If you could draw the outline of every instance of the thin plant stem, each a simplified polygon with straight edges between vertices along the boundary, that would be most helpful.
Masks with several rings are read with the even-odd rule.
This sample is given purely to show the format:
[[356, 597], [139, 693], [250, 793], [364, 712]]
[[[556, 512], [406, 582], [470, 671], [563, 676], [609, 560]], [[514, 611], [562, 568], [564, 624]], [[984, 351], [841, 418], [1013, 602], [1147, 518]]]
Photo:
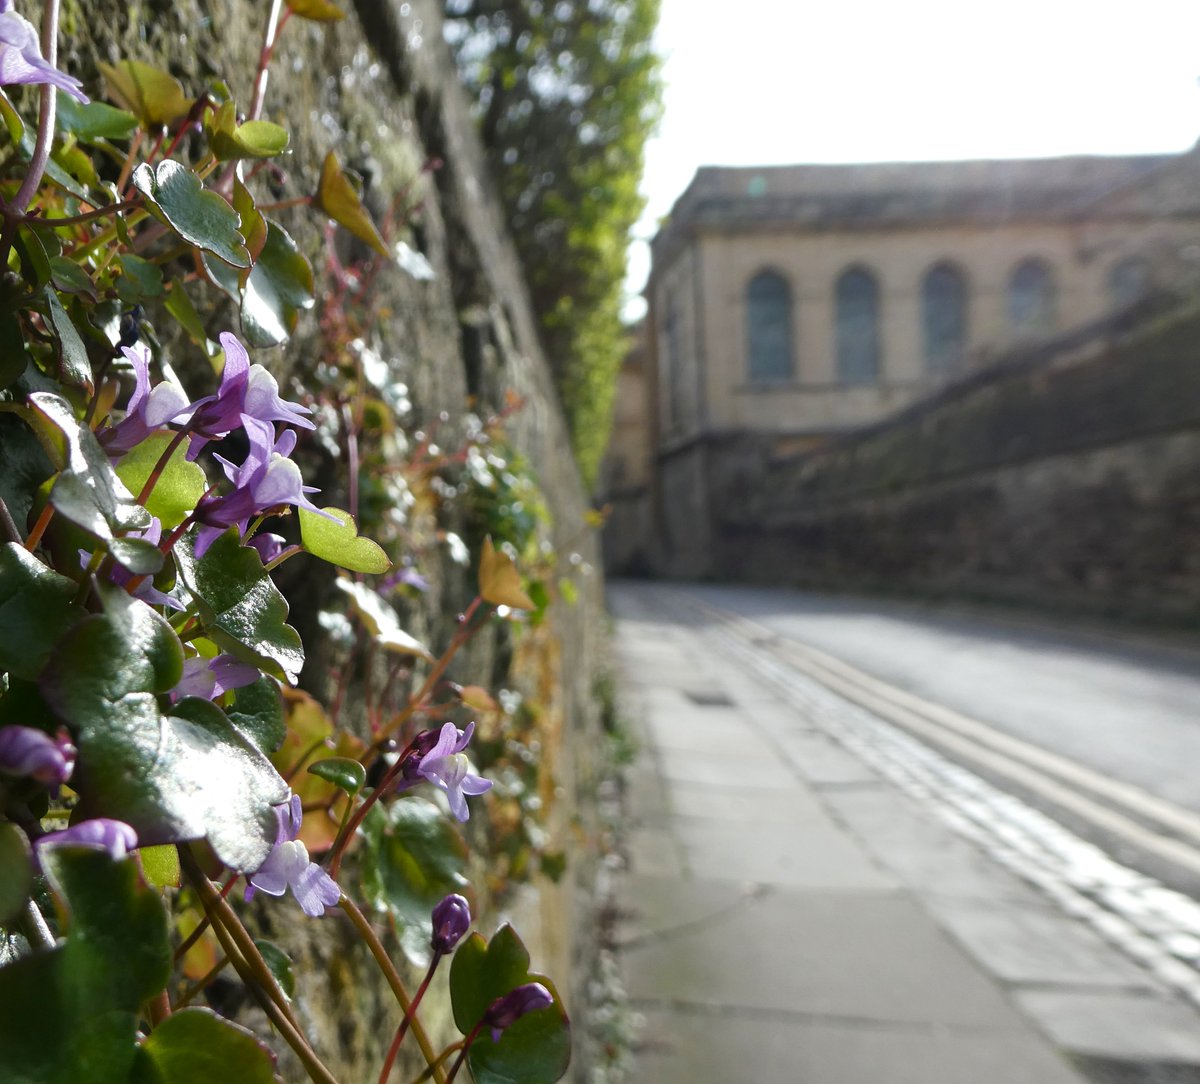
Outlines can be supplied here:
[[413, 998], [412, 1002], [398, 1026], [379, 1076], [379, 1084], [386, 1084], [400, 1047], [412, 1020], [428, 988], [434, 974], [444, 954], [435, 951], [425, 975]]
[[213, 967], [201, 978], [190, 985], [176, 1001], [173, 1007], [176, 1011], [186, 1006], [208, 986], [231, 962], [230, 958], [226, 955], [222, 955]]
[[278, 567], [291, 558], [304, 551], [304, 546], [294, 544], [286, 548], [264, 565], [264, 572], [269, 572]]
[[423, 1082], [431, 1079], [436, 1069], [448, 1058], [462, 1047], [462, 1040], [449, 1045], [438, 1057], [434, 1063], [426, 1067], [410, 1084], [423, 1084]]
[[31, 552], [36, 549], [55, 512], [53, 505], [47, 504], [40, 515], [24, 544], [26, 549]]
[[23, 545], [23, 540], [21, 534], [4, 500], [0, 497], [0, 529], [9, 541], [17, 545]]
[[180, 430], [175, 433], [172, 439], [157, 461], [140, 492], [137, 499], [139, 504], [145, 505], [162, 473], [166, 468], [173, 454], [188, 435], [187, 430]]
[[139, 196], [131, 199], [97, 208], [91, 211], [68, 217], [58, 218], [41, 218], [40, 223], [56, 228], [84, 224], [106, 216], [120, 214], [139, 207], [143, 199]]
[[264, 28], [263, 41], [254, 83], [252, 99], [248, 119], [257, 120], [261, 118], [269, 76], [268, 70], [279, 32], [290, 13], [290, 7], [281, 22], [280, 15], [284, 0], [272, 0]]
[[445, 1084], [451, 1084], [465, 1060], [470, 1048], [484, 1024], [482, 1018], [472, 1029], [465, 1038], [459, 1051], [458, 1056], [445, 1080]]
[[[194, 945], [209, 927], [210, 923], [206, 913], [192, 932], [176, 949], [173, 957], [175, 962], [179, 962], [183, 957]], [[222, 898], [226, 898], [239, 878], [235, 874], [225, 885], [219, 893]]]
[[26, 901], [24, 910], [21, 915], [21, 923], [22, 929], [30, 943], [44, 949], [54, 948], [56, 941], [48, 926], [42, 913], [33, 898]]
[[[390, 957], [370, 923], [353, 901], [343, 894], [339, 903], [349, 917], [370, 951], [405, 1014], [409, 1014], [412, 1001]], [[414, 1017], [411, 1024], [411, 1030], [426, 1061], [434, 1070], [434, 1076], [439, 1084], [445, 1084], [446, 1078], [444, 1072], [437, 1067], [438, 1060], [422, 1024]]]
[[[49, 158], [53, 140], [56, 111], [56, 88], [49, 82], [40, 87], [38, 126], [36, 140], [28, 171], [12, 203], [8, 209], [12, 216], [22, 215], [28, 207], [42, 180]], [[59, 0], [44, 0], [41, 42], [42, 54], [50, 68], [57, 65], [57, 46], [59, 15]], [[11, 232], [15, 227], [15, 218], [10, 217], [5, 226], [6, 236], [2, 254], [6, 256], [11, 240]]]

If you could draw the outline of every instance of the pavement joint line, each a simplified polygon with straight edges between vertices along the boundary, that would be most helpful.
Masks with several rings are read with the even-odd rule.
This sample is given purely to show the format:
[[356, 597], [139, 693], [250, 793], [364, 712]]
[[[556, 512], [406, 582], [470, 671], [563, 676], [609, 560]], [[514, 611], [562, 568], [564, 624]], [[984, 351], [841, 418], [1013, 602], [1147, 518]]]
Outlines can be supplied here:
[[[1171, 989], [1194, 1007], [1200, 1006], [1200, 953], [1185, 959], [1169, 947], [1174, 935], [1200, 935], [1200, 908], [1196, 902], [1119, 863], [1046, 816], [935, 751], [894, 722], [889, 722], [814, 674], [757, 651], [731, 629], [744, 619], [719, 620], [706, 634], [746, 660], [772, 687], [813, 719], [821, 730], [924, 806], [932, 807], [946, 824], [1023, 879], [1037, 887], [1068, 916], [1084, 920], [1105, 939], [1141, 966], [1148, 979], [1161, 983], [1154, 996]], [[671, 591], [685, 607], [724, 619], [723, 613]], [[1130, 914], [1132, 897], [1139, 905], [1150, 900], [1150, 914], [1144, 906]], [[1012, 990], [1030, 987], [1007, 984]]]
[[[744, 888], [736, 900], [704, 916], [657, 930], [648, 930], [644, 933], [622, 941], [622, 948], [637, 947], [650, 940], [658, 941], [677, 938], [716, 925], [735, 914], [746, 906], [756, 904], [775, 893], [775, 886], [752, 882], [744, 882]], [[635, 909], [627, 916], [634, 919], [641, 917]]]
[[1010, 1035], [1012, 1029], [985, 1024], [909, 1021], [886, 1017], [867, 1016], [711, 1002], [689, 1001], [680, 999], [639, 997], [635, 995], [629, 997], [629, 1005], [641, 1011], [658, 1011], [705, 1018], [729, 1017], [786, 1023], [820, 1024], [850, 1029], [925, 1035]]

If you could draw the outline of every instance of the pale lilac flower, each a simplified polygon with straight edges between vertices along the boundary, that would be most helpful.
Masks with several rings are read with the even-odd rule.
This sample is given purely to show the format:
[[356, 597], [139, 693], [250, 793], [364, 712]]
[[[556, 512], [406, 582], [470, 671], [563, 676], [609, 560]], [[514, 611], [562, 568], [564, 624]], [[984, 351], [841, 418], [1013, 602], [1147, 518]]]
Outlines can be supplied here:
[[225, 353], [225, 364], [217, 394], [197, 403], [188, 428], [195, 434], [188, 452], [188, 459], [194, 459], [209, 440], [224, 436], [241, 426], [245, 415], [266, 423], [278, 422], [310, 429], [315, 428], [315, 423], [305, 416], [311, 412], [299, 404], [282, 399], [275, 378], [259, 364], [251, 365], [245, 348], [232, 333], [224, 332], [219, 337]]
[[131, 450], [153, 432], [166, 427], [169, 423], [185, 421], [197, 405], [188, 402], [184, 392], [168, 381], [162, 381], [151, 388], [149, 368], [150, 354], [145, 344], [137, 344], [131, 347], [122, 347], [122, 352], [132, 365], [135, 377], [135, 389], [127, 405], [125, 416], [121, 422], [103, 429], [99, 434], [99, 440], [107, 453], [115, 458]]
[[276, 533], [259, 531], [247, 544], [258, 552], [264, 565], [268, 564], [282, 553], [286, 545], [286, 538]]
[[37, 849], [58, 844], [82, 844], [103, 847], [115, 861], [124, 858], [127, 852], [138, 846], [137, 834], [131, 826], [123, 822], [107, 818], [97, 818], [80, 822], [63, 830], [49, 833], [39, 838], [35, 845]]
[[31, 23], [12, 9], [12, 0], [0, 0], [0, 85], [25, 84], [51, 84], [85, 105], [90, 101], [82, 91], [79, 80], [56, 69], [43, 58], [38, 33]]
[[553, 997], [544, 985], [535, 982], [518, 986], [507, 994], [496, 999], [487, 1010], [483, 1018], [483, 1024], [490, 1027], [493, 1041], [499, 1041], [502, 1032], [527, 1013], [550, 1007], [553, 1003]]
[[275, 846], [262, 866], [249, 876], [244, 898], [249, 902], [258, 889], [272, 896], [281, 896], [290, 887], [302, 910], [311, 917], [321, 917], [327, 908], [337, 904], [342, 894], [335, 881], [318, 865], [310, 860], [306, 846], [298, 839], [302, 818], [301, 798], [294, 794], [290, 801], [274, 808], [279, 823]]
[[[181, 611], [185, 608], [178, 600], [154, 587], [153, 579], [148, 576], [136, 575], [120, 563], [115, 556], [106, 576], [109, 581], [119, 586], [125, 587], [134, 580], [139, 581], [130, 594], [152, 606], [164, 606], [176, 611]], [[157, 517], [152, 517], [150, 525], [142, 531], [131, 532], [127, 537], [139, 538], [156, 546], [161, 542], [162, 530], [161, 523]], [[81, 549], [79, 552], [81, 567], [87, 568], [90, 564], [93, 554]]]
[[443, 898], [432, 910], [432, 931], [431, 946], [436, 954], [442, 955], [450, 952], [469, 929], [471, 922], [469, 903], [464, 897], [458, 894], [450, 894]]
[[34, 779], [52, 788], [56, 795], [60, 785], [69, 779], [75, 763], [76, 749], [64, 730], [54, 737], [39, 729], [18, 725], [0, 726], [0, 773]]
[[240, 688], [255, 682], [261, 675], [257, 667], [240, 661], [234, 655], [220, 654], [213, 658], [193, 656], [184, 661], [182, 677], [170, 694], [172, 702], [187, 696], [198, 697], [209, 700], [215, 700], [229, 690]]
[[441, 729], [436, 742], [420, 759], [415, 768], [414, 774], [445, 791], [453, 815], [460, 821], [469, 820], [469, 811], [464, 795], [476, 796], [484, 793], [492, 787], [492, 782], [472, 772], [470, 762], [463, 752], [469, 743], [475, 728], [473, 721], [462, 732], [451, 722], [446, 722]]
[[244, 462], [239, 466], [217, 455], [234, 490], [231, 494], [203, 499], [195, 510], [195, 521], [201, 525], [194, 552], [201, 557], [214, 540], [230, 526], [237, 524], [244, 534], [251, 518], [282, 505], [295, 505], [331, 519], [336, 517], [322, 511], [308, 499], [307, 494], [318, 490], [304, 485], [299, 468], [287, 458], [296, 445], [295, 431], [287, 430], [276, 440], [272, 423], [243, 414], [240, 419], [250, 441], [250, 449]]

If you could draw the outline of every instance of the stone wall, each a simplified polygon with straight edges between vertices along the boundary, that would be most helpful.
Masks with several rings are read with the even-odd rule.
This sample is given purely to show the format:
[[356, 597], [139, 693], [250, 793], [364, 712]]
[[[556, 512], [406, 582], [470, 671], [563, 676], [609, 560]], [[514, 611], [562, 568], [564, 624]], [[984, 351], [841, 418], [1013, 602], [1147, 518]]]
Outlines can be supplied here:
[[[441, 31], [440, 8], [431, 0], [342, 0], [348, 18], [328, 25], [290, 19], [272, 67], [264, 117], [284, 121], [293, 135], [283, 197], [312, 192], [323, 156], [331, 148], [366, 179], [364, 199], [377, 218], [399, 194], [412, 209], [404, 239], [428, 260], [434, 275], [427, 281], [401, 272], [379, 276], [376, 301], [388, 317], [370, 332], [372, 346], [409, 389], [413, 428], [437, 427], [438, 444], [453, 449], [465, 431], [468, 405], [482, 413], [520, 399], [505, 428], [511, 445], [531, 464], [551, 515], [548, 536], [575, 588], [576, 603], [555, 602], [545, 627], [514, 638], [503, 633], [478, 638], [453, 666], [456, 682], [518, 687], [540, 706], [550, 834], [572, 858], [559, 885], [540, 879], [486, 917], [488, 929], [511, 916], [532, 950], [535, 966], [556, 978], [569, 1010], [579, 1014], [592, 946], [591, 883], [596, 833], [591, 801], [601, 769], [600, 715], [593, 695], [602, 649], [602, 587], [594, 538], [584, 523], [585, 501], [545, 359], [541, 353], [523, 279]], [[64, 0], [62, 64], [99, 89], [96, 62], [135, 58], [169, 69], [193, 95], [215, 78], [227, 79], [240, 102], [248, 101], [268, 4], [246, 0]], [[337, 919], [277, 931], [282, 944], [325, 973], [325, 982], [310, 983], [297, 1009], [331, 1068], [344, 1081], [374, 1079], [395, 1018], [395, 1002]], [[438, 651], [454, 632], [454, 618], [474, 593], [474, 579], [442, 546], [443, 559], [421, 568], [431, 579], [431, 591], [403, 617], [409, 630]], [[323, 652], [316, 610], [331, 594], [332, 574], [284, 567], [281, 585], [293, 601], [293, 620], [304, 636], [310, 661], [302, 682], [320, 692]], [[286, 350], [255, 356], [281, 375], [305, 371], [315, 359], [306, 354], [316, 329], [310, 314]], [[414, 539], [434, 550], [443, 532], [464, 530], [461, 510], [433, 516], [418, 509], [409, 527]], [[322, 244], [319, 225], [308, 212], [284, 212], [280, 216], [315, 263]], [[318, 477], [325, 503], [345, 503], [341, 463]], [[356, 242], [343, 235], [338, 241], [343, 258], [354, 258]]]
[[1178, 623], [1194, 623], [1200, 589], [1200, 316], [1196, 309], [1148, 305], [1141, 311], [1092, 325], [1061, 341], [1015, 356], [886, 422], [807, 455], [771, 458], [768, 449], [746, 444], [728, 456], [711, 492], [715, 538], [707, 573], [725, 578], [994, 599]]

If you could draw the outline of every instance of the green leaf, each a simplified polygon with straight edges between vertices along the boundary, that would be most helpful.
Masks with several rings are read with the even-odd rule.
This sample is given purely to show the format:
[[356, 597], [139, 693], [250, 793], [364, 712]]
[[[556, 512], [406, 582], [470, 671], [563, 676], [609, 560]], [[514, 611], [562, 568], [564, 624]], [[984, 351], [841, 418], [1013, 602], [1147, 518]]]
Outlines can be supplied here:
[[497, 1043], [487, 1031], [480, 1034], [468, 1054], [468, 1065], [477, 1084], [553, 1084], [565, 1075], [570, 1059], [569, 1022], [553, 983], [545, 976], [529, 971], [529, 954], [517, 934], [506, 923], [487, 944], [478, 932], [458, 945], [451, 966], [450, 987], [454, 1020], [460, 1031], [467, 1035], [477, 1024], [494, 1001], [519, 986], [540, 981], [555, 998], [552, 1006], [527, 1014], [505, 1030]]
[[61, 642], [41, 678], [42, 695], [75, 734], [79, 752], [75, 776], [81, 798], [77, 816], [110, 816], [132, 824], [143, 844], [151, 845], [207, 838], [217, 855], [236, 870], [257, 869], [276, 842], [277, 819], [271, 807], [287, 799], [288, 787], [260, 750], [236, 730], [218, 707], [206, 700], [186, 697], [171, 707], [170, 716], [161, 715], [157, 697], [175, 686], [182, 672], [182, 646], [168, 624], [153, 609], [118, 588], [99, 585], [105, 611], [79, 622]]
[[82, 339], [77, 329], [66, 312], [54, 290], [48, 288], [45, 293], [49, 309], [49, 319], [57, 340], [62, 376], [69, 383], [91, 387], [93, 380], [90, 362]]
[[29, 516], [35, 495], [40, 487], [54, 472], [54, 468], [31, 428], [13, 413], [0, 414], [0, 497], [7, 506], [19, 530], [28, 526]]
[[234, 176], [233, 206], [241, 218], [241, 229], [249, 252], [253, 260], [257, 261], [266, 243], [268, 234], [266, 220], [254, 203], [253, 197], [246, 186]]
[[299, 313], [312, 307], [314, 303], [314, 280], [311, 266], [288, 233], [273, 222], [268, 222], [266, 240], [250, 274], [241, 290], [241, 326], [247, 346], [267, 348], [283, 342], [295, 331]]
[[164, 306], [176, 319], [192, 341], [203, 349], [205, 353], [209, 353], [209, 341], [202, 322], [196, 309], [182, 282], [174, 279], [170, 284]]
[[289, 142], [289, 134], [285, 129], [273, 123], [260, 120], [251, 120], [237, 126], [235, 119], [235, 107], [233, 101], [227, 101], [207, 120], [206, 131], [213, 154], [222, 161], [250, 158], [260, 159], [271, 158], [283, 153]]
[[[203, 470], [197, 463], [189, 462], [186, 457], [187, 442], [183, 441], [175, 448], [147, 498], [146, 509], [168, 529], [178, 526], [195, 507], [207, 488], [207, 480]], [[161, 432], [152, 434], [132, 449], [117, 463], [116, 474], [133, 495], [140, 494], [155, 467], [175, 438], [173, 433]]]
[[51, 280], [52, 270], [44, 244], [36, 231], [31, 228], [22, 227], [17, 230], [14, 241], [21, 265], [22, 274], [28, 286], [35, 291], [45, 286]]
[[12, 143], [18, 145], [22, 142], [25, 131], [24, 123], [11, 101], [4, 92], [0, 89], [0, 117]]
[[361, 762], [345, 757], [335, 757], [324, 759], [310, 764], [307, 770], [312, 774], [334, 784], [350, 795], [355, 795], [364, 787], [366, 779], [366, 770]]
[[42, 1084], [84, 1080], [127, 1081], [136, 1053], [136, 1032], [139, 1004], [162, 989], [169, 975], [171, 963], [166, 912], [157, 894], [140, 883], [134, 858], [114, 862], [107, 853], [94, 847], [59, 845], [43, 850], [40, 858], [47, 880], [67, 919], [66, 943], [25, 957], [0, 970], [0, 1079], [9, 1084]]
[[406, 956], [417, 965], [427, 964], [431, 954], [431, 909], [449, 893], [471, 894], [465, 871], [468, 849], [459, 828], [424, 798], [408, 797], [395, 801], [385, 808], [374, 807], [363, 826], [367, 844], [363, 853], [363, 884], [366, 897], [376, 909], [390, 911], [397, 923], [399, 939]]
[[33, 881], [31, 850], [25, 834], [14, 824], [0, 821], [0, 924], [6, 923], [19, 913], [29, 896]]
[[250, 1031], [204, 1008], [190, 1007], [174, 1013], [158, 1024], [141, 1045], [156, 1075], [146, 1077], [146, 1084], [152, 1081], [164, 1084], [211, 1084], [215, 1081], [228, 1081], [232, 1084], [274, 1084], [274, 1058]]
[[119, 532], [143, 529], [150, 525], [150, 513], [137, 503], [112, 468], [106, 455], [90, 430], [77, 422], [69, 405], [60, 397], [48, 392], [34, 392], [29, 397], [35, 430], [48, 454], [60, 466], [60, 473], [51, 490], [50, 499], [57, 511], [67, 519], [105, 541], [109, 541]]
[[0, 548], [0, 668], [21, 679], [32, 680], [41, 672], [55, 645], [70, 627], [87, 613], [73, 601], [78, 590], [73, 581], [51, 570], [21, 546], [13, 543], [4, 543]]
[[79, 264], [63, 256], [55, 256], [50, 258], [51, 281], [55, 289], [61, 292], [82, 295], [92, 301], [96, 301], [96, 292], [90, 276]]
[[300, 636], [286, 622], [288, 604], [263, 568], [258, 552], [240, 544], [237, 528], [232, 528], [215, 540], [201, 559], [194, 556], [195, 531], [190, 532], [176, 544], [174, 552], [181, 577], [196, 601], [200, 619], [210, 637], [229, 652], [294, 685], [305, 659]]
[[275, 679], [264, 677], [251, 684], [233, 691], [233, 704], [225, 711], [232, 724], [265, 753], [272, 753], [281, 746], [287, 734], [287, 728], [280, 689]]
[[379, 574], [389, 571], [391, 563], [382, 548], [369, 539], [358, 535], [356, 523], [350, 513], [338, 508], [330, 507], [322, 510], [338, 518], [331, 520], [303, 508], [298, 509], [303, 547], [315, 556], [330, 563], [352, 571], [370, 574]]
[[317, 204], [326, 215], [344, 227], [383, 256], [390, 258], [391, 254], [362, 203], [358, 193], [339, 164], [334, 152], [330, 151], [325, 158], [320, 176], [316, 198]]
[[289, 6], [295, 14], [301, 17], [316, 21], [334, 21], [344, 18], [344, 12], [328, 0], [289, 0]]
[[82, 143], [94, 143], [104, 140], [123, 139], [130, 135], [137, 126], [137, 118], [130, 113], [99, 102], [80, 104], [76, 100], [60, 91], [57, 95], [56, 126], [60, 133], [73, 135]]
[[172, 843], [155, 846], [143, 846], [138, 850], [144, 876], [148, 884], [156, 888], [179, 887], [182, 879], [180, 861], [177, 846]]
[[227, 201], [215, 192], [207, 191], [195, 173], [178, 162], [169, 159], [160, 162], [155, 168], [144, 162], [133, 171], [132, 182], [145, 197], [152, 213], [173, 229], [187, 242], [214, 255], [231, 266], [243, 268], [250, 266], [250, 258], [239, 230], [240, 217]]
[[7, 388], [23, 375], [28, 363], [28, 356], [19, 319], [14, 313], [2, 312], [0, 316], [0, 390]]
[[144, 128], [152, 129], [169, 124], [187, 114], [193, 102], [187, 98], [180, 83], [166, 72], [135, 60], [124, 60], [115, 65], [100, 62], [98, 66], [105, 77], [110, 95], [138, 118]]
[[137, 304], [147, 299], [161, 297], [164, 292], [163, 276], [159, 268], [149, 261], [135, 255], [127, 253], [117, 257], [121, 273], [116, 282], [117, 293], [127, 305]]
[[133, 537], [114, 538], [107, 547], [113, 558], [134, 575], [154, 575], [162, 569], [164, 562], [164, 554], [155, 544], [144, 539]]
[[255, 944], [272, 975], [276, 980], [286, 996], [290, 998], [294, 995], [295, 987], [295, 979], [290, 958], [276, 945], [272, 942], [264, 939], [256, 939]]

